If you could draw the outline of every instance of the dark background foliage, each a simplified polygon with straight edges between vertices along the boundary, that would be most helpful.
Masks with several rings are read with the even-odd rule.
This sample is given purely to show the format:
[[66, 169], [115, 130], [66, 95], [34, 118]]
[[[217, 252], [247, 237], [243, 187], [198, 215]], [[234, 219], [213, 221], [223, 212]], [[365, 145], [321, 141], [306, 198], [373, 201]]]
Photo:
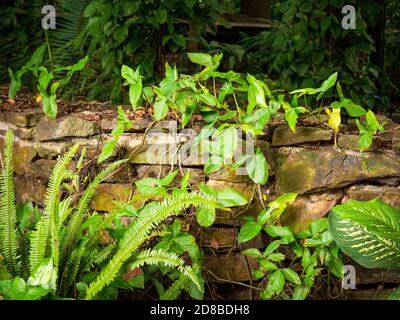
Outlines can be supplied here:
[[[145, 82], [152, 83], [164, 75], [165, 62], [177, 64], [181, 71], [192, 71], [184, 52], [201, 51], [212, 53], [224, 51], [223, 68], [256, 74], [261, 78], [268, 81], [273, 88], [290, 90], [294, 88], [316, 86], [334, 71], [339, 69], [339, 78], [348, 95], [356, 102], [371, 108], [391, 114], [396, 112], [400, 82], [398, 61], [399, 53], [400, 5], [397, 0], [367, 0], [363, 1], [325, 0], [246, 1], [190, 0], [58, 0], [54, 2], [57, 12], [57, 29], [45, 32], [41, 27], [41, 8], [49, 1], [12, 1], [6, 0], [1, 2], [0, 39], [0, 82], [9, 83], [8, 66], [15, 70], [28, 60], [34, 49], [44, 42], [48, 42], [51, 52], [52, 62], [47, 54], [46, 64], [68, 65], [89, 54], [90, 59], [84, 70], [75, 76], [69, 86], [63, 92], [64, 99], [82, 96], [92, 99], [121, 101], [122, 84], [120, 69], [123, 64], [135, 67], [140, 65]], [[357, 10], [357, 30], [345, 30], [341, 28], [341, 8], [346, 4], [353, 4]], [[249, 27], [248, 21], [258, 23], [258, 27]], [[28, 77], [24, 80], [27, 85], [33, 82]]]

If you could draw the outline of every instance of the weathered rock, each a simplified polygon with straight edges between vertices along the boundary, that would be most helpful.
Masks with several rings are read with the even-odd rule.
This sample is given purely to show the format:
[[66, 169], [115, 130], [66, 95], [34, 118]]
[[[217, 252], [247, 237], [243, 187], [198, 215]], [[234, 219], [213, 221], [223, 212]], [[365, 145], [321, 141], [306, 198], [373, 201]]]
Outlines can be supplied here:
[[205, 271], [204, 273], [206, 276], [208, 281], [213, 282], [224, 282], [220, 280], [243, 281], [248, 281], [252, 280], [251, 270], [256, 267], [257, 263], [254, 259], [244, 256], [240, 254], [233, 254], [231, 255], [223, 256], [215, 257], [217, 256], [206, 255], [204, 256], [203, 265]]
[[[57, 162], [57, 160], [42, 159], [38, 159], [38, 160], [32, 163], [33, 172], [35, 177], [39, 177], [42, 181], [47, 181], [49, 178], [55, 165]], [[68, 164], [67, 168], [70, 170], [75, 170], [76, 168], [76, 161], [72, 161]]]
[[327, 114], [323, 113], [322, 114], [316, 115], [312, 115], [302, 120], [302, 124], [303, 123], [310, 126], [320, 125], [322, 123], [326, 123], [329, 121], [329, 117]]
[[213, 180], [223, 181], [232, 182], [239, 182], [243, 183], [245, 182], [249, 182], [250, 180], [249, 176], [246, 174], [241, 174], [235, 170], [231, 170], [225, 167], [220, 170], [216, 172], [209, 174], [208, 177]]
[[[125, 132], [130, 132], [141, 133], [146, 131], [152, 123], [154, 121], [149, 118], [147, 119], [136, 119], [131, 121], [132, 125], [132, 128], [126, 130]], [[116, 116], [112, 118], [104, 118], [100, 120], [100, 127], [103, 132], [111, 132], [115, 127], [117, 122], [117, 118]], [[177, 125], [175, 121], [160, 121], [155, 123], [154, 123], [152, 128], [159, 128], [168, 129]]]
[[[13, 163], [14, 171], [18, 174], [31, 173], [32, 169], [31, 166], [31, 162], [37, 154], [34, 143], [28, 141], [22, 140], [16, 137], [15, 136], [13, 147]], [[3, 150], [5, 146], [5, 142], [3, 137], [0, 137], [0, 150], [4, 151]]]
[[366, 201], [377, 198], [382, 200], [390, 204], [391, 206], [400, 208], [400, 187], [383, 186], [379, 186], [364, 184], [360, 185], [351, 186], [346, 192], [347, 196], [351, 199], [362, 201]]
[[144, 143], [141, 135], [135, 142], [135, 146], [132, 146], [132, 150], [143, 143], [142, 150], [135, 155], [130, 161], [134, 163], [151, 164], [178, 164], [178, 159], [177, 150], [179, 143], [185, 143], [188, 139], [183, 135], [177, 134], [179, 135], [168, 134], [160, 132], [154, 131], [146, 135]]
[[307, 192], [330, 188], [338, 188], [350, 184], [363, 181], [389, 177], [400, 177], [400, 158], [389, 153], [377, 154], [358, 153], [345, 150], [339, 151], [329, 148], [318, 150], [310, 150], [302, 148], [280, 148], [275, 155], [278, 165], [276, 175], [276, 190], [278, 193], [295, 192], [302, 194]]
[[90, 207], [97, 211], [103, 211], [110, 212], [115, 206], [117, 201], [127, 201], [132, 191], [132, 186], [129, 184], [119, 184], [101, 183], [97, 188], [92, 200]]
[[291, 131], [287, 126], [278, 126], [275, 130], [273, 135], [272, 142], [271, 146], [282, 146], [300, 144], [305, 142], [328, 141], [332, 140], [332, 135], [330, 131], [315, 127], [308, 127], [300, 126], [296, 127], [296, 132]]
[[235, 190], [241, 194], [244, 197], [249, 200], [251, 197], [253, 193], [254, 185], [253, 183], [249, 184], [250, 183], [235, 183], [231, 182], [231, 183], [223, 181], [213, 180], [209, 179], [206, 184], [218, 190], [221, 190], [229, 187]]
[[299, 195], [293, 203], [287, 207], [281, 217], [283, 224], [291, 227], [296, 232], [306, 229], [313, 220], [320, 218], [326, 215], [330, 210], [343, 196], [342, 190], [330, 193], [319, 193], [308, 195]]
[[[338, 147], [355, 151], [360, 151], [359, 144], [359, 135], [341, 134], [338, 137]], [[364, 150], [365, 151], [376, 151], [377, 149], [377, 145], [375, 141], [374, 141], [371, 146]]]
[[56, 140], [63, 138], [72, 137], [88, 137], [93, 135], [97, 133], [96, 123], [92, 121], [85, 120], [75, 115], [68, 115], [55, 119], [51, 119], [47, 117], [43, 117], [40, 121], [37, 126], [37, 137], [39, 141]]
[[2, 121], [0, 121], [0, 134], [5, 135], [8, 129], [12, 129], [15, 136], [20, 138], [21, 139], [26, 140], [30, 140], [34, 138], [35, 134], [35, 129], [33, 128], [18, 127], [18, 126]]
[[260, 234], [257, 237], [247, 242], [243, 243], [239, 246], [237, 242], [237, 234], [238, 230], [234, 228], [225, 228], [209, 227], [202, 229], [201, 240], [203, 246], [209, 247], [215, 250], [222, 251], [226, 250], [237, 249], [244, 250], [248, 248], [256, 248], [260, 249], [266, 246], [265, 245]]
[[400, 130], [396, 130], [393, 136], [392, 145], [394, 151], [398, 154], [400, 154]]
[[42, 142], [37, 144], [37, 151], [40, 158], [48, 159], [52, 159], [56, 158], [60, 155], [64, 154], [66, 152], [68, 148], [68, 144], [64, 142]]
[[4, 117], [4, 121], [5, 121], [10, 124], [13, 124], [20, 127], [31, 127], [37, 124], [39, 120], [43, 115], [42, 111], [36, 110], [28, 110], [30, 111], [16, 112], [10, 111], [6, 111]]
[[15, 198], [17, 203], [33, 202], [39, 205], [39, 206], [43, 206], [46, 193], [46, 187], [43, 181], [32, 176], [18, 176], [14, 177], [15, 189]]
[[379, 122], [383, 125], [385, 131], [379, 135], [380, 138], [388, 140], [392, 140], [394, 132], [393, 130], [399, 127], [399, 124], [394, 121], [386, 116], [379, 114], [377, 114], [376, 117]]

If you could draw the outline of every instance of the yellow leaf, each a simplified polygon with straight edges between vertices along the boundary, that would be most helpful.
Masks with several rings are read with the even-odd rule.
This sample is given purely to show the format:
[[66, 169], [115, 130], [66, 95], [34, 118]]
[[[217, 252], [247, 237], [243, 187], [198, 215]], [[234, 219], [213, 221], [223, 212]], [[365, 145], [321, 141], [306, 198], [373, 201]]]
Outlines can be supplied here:
[[36, 96], [36, 102], [38, 103], [42, 100], [42, 96], [41, 95], [37, 95], [39, 96]]
[[325, 110], [326, 112], [329, 116], [329, 123], [328, 121], [329, 126], [337, 132], [339, 131], [339, 127], [341, 123], [340, 108], [329, 110], [331, 109], [326, 108]]

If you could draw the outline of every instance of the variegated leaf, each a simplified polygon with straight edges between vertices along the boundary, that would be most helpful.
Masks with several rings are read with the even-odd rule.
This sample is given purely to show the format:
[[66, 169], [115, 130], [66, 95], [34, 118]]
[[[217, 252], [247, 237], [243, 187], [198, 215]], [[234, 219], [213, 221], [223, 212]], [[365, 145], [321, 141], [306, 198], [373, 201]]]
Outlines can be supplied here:
[[382, 201], [377, 199], [365, 202], [350, 200], [342, 205], [335, 206], [332, 210], [329, 217], [329, 229], [334, 239], [341, 250], [357, 262], [367, 268], [400, 268], [400, 212]]

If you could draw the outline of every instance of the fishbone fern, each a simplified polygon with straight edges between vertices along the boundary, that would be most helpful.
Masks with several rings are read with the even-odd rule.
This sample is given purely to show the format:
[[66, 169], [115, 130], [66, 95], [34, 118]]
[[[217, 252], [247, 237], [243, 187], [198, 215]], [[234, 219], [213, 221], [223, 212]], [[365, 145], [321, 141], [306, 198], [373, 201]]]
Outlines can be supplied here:
[[151, 204], [144, 207], [141, 211], [138, 218], [130, 225], [126, 231], [122, 240], [121, 240], [117, 251], [111, 260], [93, 282], [89, 286], [86, 293], [86, 299], [91, 299], [107, 285], [112, 282], [115, 277], [124, 263], [143, 243], [154, 227], [170, 216], [177, 215], [182, 211], [192, 206], [199, 207], [214, 208], [218, 208], [218, 201], [214, 196], [198, 192], [188, 193], [185, 192], [173, 195], [155, 205]]
[[112, 163], [108, 167], [101, 171], [89, 185], [83, 193], [74, 211], [71, 216], [66, 229], [65, 236], [62, 242], [59, 266], [62, 267], [73, 249], [75, 247], [75, 243], [79, 233], [81, 224], [87, 212], [89, 204], [93, 196], [98, 185], [105, 179], [122, 164], [128, 160], [121, 160]]
[[74, 144], [56, 164], [50, 177], [45, 199], [45, 206], [42, 217], [37, 227], [36, 231], [32, 233], [31, 240], [30, 262], [31, 272], [45, 256], [51, 252], [53, 256], [55, 266], [58, 266], [59, 250], [59, 225], [58, 208], [61, 184], [67, 173], [67, 166], [78, 150], [80, 144]]
[[16, 213], [14, 192], [13, 173], [12, 159], [13, 153], [13, 141], [14, 139], [12, 130], [10, 128], [5, 135], [5, 154], [2, 173], [1, 172], [0, 189], [1, 194], [0, 213], [0, 230], [2, 230], [1, 245], [1, 253], [4, 257], [6, 270], [14, 277], [20, 275], [21, 269], [20, 255], [18, 254], [19, 246], [17, 239], [16, 220]]
[[176, 300], [180, 295], [182, 290], [189, 280], [187, 276], [185, 274], [181, 274], [179, 278], [173, 282], [171, 286], [162, 294], [160, 296], [160, 300]]

